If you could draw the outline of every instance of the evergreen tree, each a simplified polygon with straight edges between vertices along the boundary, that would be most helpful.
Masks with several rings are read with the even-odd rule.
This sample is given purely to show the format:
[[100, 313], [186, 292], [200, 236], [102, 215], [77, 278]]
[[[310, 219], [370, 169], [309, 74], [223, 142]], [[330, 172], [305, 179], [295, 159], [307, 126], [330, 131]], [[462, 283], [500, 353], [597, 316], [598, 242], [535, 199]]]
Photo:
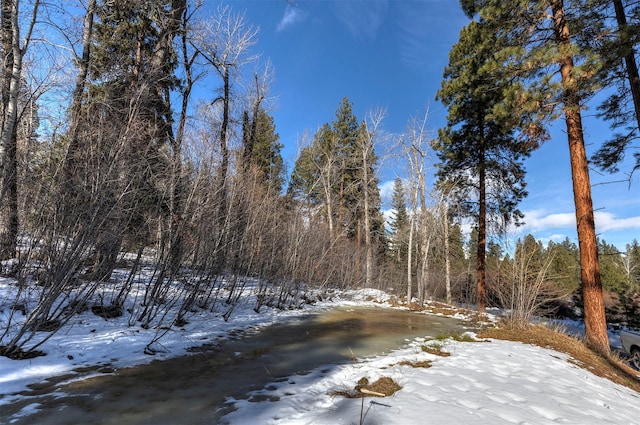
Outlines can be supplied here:
[[156, 0], [152, 1], [137, 0], [123, 3], [106, 2], [97, 6], [95, 27], [90, 54], [90, 70], [86, 101], [74, 126], [72, 138], [77, 145], [70, 149], [65, 162], [66, 176], [73, 176], [73, 185], [65, 184], [69, 191], [66, 198], [71, 221], [79, 214], [100, 219], [93, 276], [99, 279], [107, 279], [115, 265], [116, 258], [125, 237], [135, 243], [147, 243], [150, 235], [149, 225], [168, 216], [169, 204], [166, 200], [173, 196], [166, 189], [172, 185], [166, 180], [171, 176], [168, 150], [173, 139], [172, 112], [169, 100], [171, 91], [179, 84], [174, 74], [177, 64], [172, 42], [180, 29], [182, 11], [185, 5], [183, 1]]
[[316, 204], [322, 201], [322, 189], [320, 183], [316, 180], [317, 168], [314, 159], [314, 146], [305, 146], [301, 151], [294, 165], [290, 178], [287, 190], [288, 195], [299, 202], [303, 201], [312, 204]]
[[391, 201], [391, 207], [393, 211], [393, 216], [389, 226], [391, 231], [391, 240], [390, 249], [393, 257], [398, 263], [403, 264], [402, 261], [406, 256], [407, 251], [409, 218], [407, 211], [405, 196], [402, 179], [396, 178], [394, 182], [394, 189]]
[[629, 284], [634, 294], [640, 292], [640, 245], [635, 238], [631, 244], [627, 244], [626, 249], [626, 257], [628, 266], [627, 269]]
[[[366, 238], [363, 231], [364, 221], [364, 194], [366, 190], [369, 197], [369, 213], [372, 219], [370, 232], [382, 247], [384, 239], [384, 221], [380, 207], [381, 203], [375, 169], [377, 161], [371, 138], [363, 124], [358, 124], [357, 118], [352, 111], [352, 104], [345, 97], [336, 111], [336, 117], [332, 124], [324, 124], [314, 137], [313, 145], [303, 149], [295, 164], [288, 190], [290, 194], [304, 199], [312, 205], [320, 206], [331, 234], [343, 234], [349, 239], [362, 242]], [[366, 156], [363, 162], [363, 151]]]
[[255, 166], [259, 172], [267, 190], [269, 193], [278, 194], [281, 192], [284, 181], [284, 162], [281, 153], [283, 146], [279, 141], [279, 136], [276, 132], [275, 124], [273, 118], [263, 109], [259, 109], [255, 121], [255, 133], [253, 136], [252, 151], [249, 162]]
[[621, 255], [618, 249], [613, 245], [608, 244], [605, 240], [599, 240], [599, 255], [601, 272], [603, 289], [621, 294], [623, 294], [629, 290], [628, 286]]
[[[478, 22], [495, 35], [491, 57], [485, 67], [511, 82], [505, 94], [506, 100], [492, 108], [491, 116], [495, 119], [512, 119], [512, 125], [519, 130], [523, 138], [536, 142], [546, 135], [542, 125], [562, 114], [566, 125], [573, 186], [579, 248], [587, 343], [600, 353], [609, 353], [609, 347], [598, 257], [590, 179], [583, 131], [581, 109], [597, 87], [593, 77], [599, 68], [598, 57], [593, 51], [582, 49], [571, 39], [571, 31], [581, 28], [580, 21], [572, 20], [575, 15], [565, 10], [565, 0], [530, 1], [522, 0], [506, 3], [496, 0], [462, 0], [464, 11], [471, 16], [478, 16]], [[583, 1], [566, 1], [577, 10], [581, 10]]]
[[334, 189], [337, 201], [337, 223], [345, 230], [348, 237], [354, 239], [358, 234], [358, 225], [362, 216], [359, 206], [364, 187], [362, 183], [362, 165], [360, 159], [359, 146], [362, 129], [352, 109], [352, 105], [345, 96], [336, 112], [336, 117], [332, 124], [332, 138], [335, 142], [335, 148], [336, 164], [338, 168], [336, 185]]
[[550, 242], [546, 250], [548, 255], [552, 257], [550, 269], [550, 277], [560, 289], [570, 291], [574, 291], [578, 289], [580, 285], [580, 278], [579, 255], [578, 247], [567, 238], [560, 243]]
[[587, 8], [581, 12], [585, 15], [586, 33], [592, 36], [584, 43], [596, 49], [602, 60], [602, 66], [598, 75], [604, 87], [615, 88], [599, 107], [599, 115], [610, 122], [611, 128], [614, 132], [612, 138], [605, 141], [593, 157], [594, 161], [601, 169], [616, 172], [620, 163], [630, 151], [635, 150], [636, 161], [632, 171], [640, 167], [640, 154], [632, 143], [640, 137], [640, 77], [637, 61], [637, 47], [640, 36], [640, 28], [638, 24], [640, 16], [640, 6], [635, 2], [625, 2], [621, 0], [592, 0]]
[[494, 50], [499, 40], [490, 28], [473, 20], [460, 34], [460, 39], [450, 52], [449, 64], [445, 70], [443, 83], [437, 97], [448, 107], [447, 127], [439, 131], [439, 137], [433, 144], [439, 159], [437, 176], [441, 185], [451, 186], [451, 194], [462, 207], [462, 213], [475, 219], [478, 228], [477, 263], [477, 306], [479, 311], [484, 311], [486, 294], [486, 257], [487, 221], [497, 219], [504, 225], [512, 221], [518, 222], [522, 215], [516, 205], [526, 196], [523, 161], [538, 144], [516, 137], [514, 124], [510, 116], [493, 114], [492, 110], [503, 103], [512, 83], [498, 75], [491, 66]]

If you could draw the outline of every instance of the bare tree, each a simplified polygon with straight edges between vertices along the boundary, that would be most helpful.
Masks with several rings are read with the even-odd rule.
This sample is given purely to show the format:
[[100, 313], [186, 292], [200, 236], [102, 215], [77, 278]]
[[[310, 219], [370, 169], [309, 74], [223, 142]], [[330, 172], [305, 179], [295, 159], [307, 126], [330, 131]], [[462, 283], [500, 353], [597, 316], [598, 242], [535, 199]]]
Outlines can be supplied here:
[[2, 60], [2, 126], [0, 134], [0, 198], [3, 202], [0, 206], [0, 259], [6, 259], [14, 257], [16, 252], [19, 226], [18, 200], [17, 132], [19, 120], [19, 105], [20, 92], [23, 81], [23, 61], [31, 41], [32, 33], [37, 21], [40, 0], [36, 0], [32, 6], [31, 16], [27, 24], [27, 30], [23, 39], [21, 35], [21, 28], [19, 20], [19, 7], [21, 3], [19, 0], [4, 0], [0, 3], [3, 62]]
[[535, 315], [542, 315], [552, 313], [554, 302], [562, 299], [568, 295], [560, 290], [550, 280], [550, 269], [553, 263], [553, 252], [545, 256], [540, 244], [527, 243], [526, 238], [525, 241], [518, 240], [515, 250], [514, 257], [507, 266], [506, 275], [494, 282], [492, 289], [504, 309], [509, 325], [516, 328], [528, 326]]
[[[222, 81], [222, 94], [211, 102], [212, 106], [221, 103], [221, 116], [217, 138], [221, 160], [217, 175], [216, 193], [218, 194], [217, 211], [214, 218], [222, 228], [226, 219], [228, 183], [227, 179], [230, 161], [229, 138], [229, 128], [231, 123], [232, 91], [233, 78], [237, 76], [241, 67], [255, 58], [248, 54], [249, 48], [254, 45], [257, 30], [247, 23], [244, 14], [236, 14], [227, 6], [219, 6], [211, 19], [201, 22], [199, 28], [194, 34], [193, 46], [204, 59], [207, 65], [211, 65]], [[223, 261], [220, 257], [219, 267], [223, 267]]]
[[427, 195], [426, 180], [426, 152], [429, 145], [426, 127], [428, 110], [421, 119], [415, 119], [410, 123], [407, 134], [402, 137], [400, 141], [403, 152], [410, 166], [411, 180], [411, 188], [412, 210], [410, 228], [408, 264], [408, 303], [411, 299], [411, 284], [413, 247], [414, 231], [418, 231], [419, 238], [418, 242], [420, 257], [418, 265], [418, 299], [420, 304], [424, 303], [429, 277], [429, 255], [432, 239], [432, 233], [429, 229], [430, 221], [426, 200]]
[[361, 136], [365, 140], [360, 140], [360, 148], [362, 155], [363, 184], [364, 222], [365, 244], [366, 255], [365, 264], [365, 287], [372, 287], [374, 262], [373, 259], [372, 223], [370, 204], [370, 185], [374, 176], [369, 175], [370, 168], [376, 134], [385, 114], [383, 110], [373, 110], [368, 115], [368, 120], [364, 120], [364, 130]]

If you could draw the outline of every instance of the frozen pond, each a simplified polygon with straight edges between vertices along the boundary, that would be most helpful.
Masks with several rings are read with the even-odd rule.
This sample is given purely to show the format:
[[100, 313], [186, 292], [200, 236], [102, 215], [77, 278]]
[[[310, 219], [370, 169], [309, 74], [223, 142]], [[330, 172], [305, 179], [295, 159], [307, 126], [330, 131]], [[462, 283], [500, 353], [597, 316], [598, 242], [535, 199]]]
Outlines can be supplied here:
[[[364, 357], [387, 352], [404, 344], [406, 339], [424, 336], [458, 333], [468, 330], [464, 322], [455, 319], [386, 308], [340, 308], [265, 328], [261, 331], [233, 341], [224, 341], [214, 347], [205, 347], [197, 354], [152, 363], [62, 385], [53, 381], [34, 386], [25, 400], [15, 404], [2, 406], [1, 423], [26, 424], [76, 424], [80, 423], [125, 425], [130, 424], [217, 424], [222, 416], [233, 409], [233, 404], [225, 402], [227, 397], [246, 398], [249, 391], [259, 389], [271, 382], [320, 367], [329, 369], [336, 364], [354, 361], [355, 357]], [[33, 403], [41, 404], [41, 410], [36, 414], [20, 418], [12, 416], [24, 407]]]

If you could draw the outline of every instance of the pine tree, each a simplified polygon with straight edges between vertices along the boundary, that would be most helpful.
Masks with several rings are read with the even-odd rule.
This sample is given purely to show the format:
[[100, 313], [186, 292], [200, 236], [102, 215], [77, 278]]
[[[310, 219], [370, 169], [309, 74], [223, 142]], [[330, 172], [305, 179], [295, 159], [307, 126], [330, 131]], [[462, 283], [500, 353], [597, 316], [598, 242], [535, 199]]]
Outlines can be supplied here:
[[432, 143], [439, 159], [437, 176], [441, 185], [451, 187], [450, 194], [462, 208], [463, 214], [473, 217], [477, 224], [478, 233], [477, 256], [477, 309], [484, 312], [486, 300], [486, 261], [487, 221], [500, 219], [502, 226], [512, 221], [518, 222], [522, 215], [516, 205], [526, 196], [523, 161], [538, 144], [516, 136], [513, 122], [510, 117], [492, 114], [493, 109], [503, 103], [512, 83], [495, 72], [490, 66], [496, 46], [499, 41], [495, 34], [486, 25], [473, 21], [460, 32], [460, 39], [450, 52], [449, 64], [445, 70], [442, 87], [437, 96], [449, 109], [447, 127], [440, 130], [438, 139]]
[[[580, 22], [572, 20], [574, 14], [566, 11], [564, 0], [527, 1], [522, 0], [506, 3], [496, 0], [463, 0], [462, 4], [466, 14], [479, 16], [479, 22], [495, 35], [491, 58], [486, 68], [511, 81], [505, 101], [493, 108], [491, 115], [495, 118], [510, 119], [526, 140], [538, 140], [545, 135], [545, 129], [541, 125], [555, 118], [560, 114], [564, 117], [567, 131], [580, 255], [581, 272], [587, 343], [603, 354], [609, 353], [609, 347], [598, 257], [590, 179], [583, 131], [581, 109], [597, 87], [594, 77], [599, 67], [598, 56], [589, 50], [582, 49], [571, 39], [571, 29], [581, 28]], [[566, 2], [577, 10], [584, 6], [581, 1]]]
[[174, 74], [177, 64], [172, 41], [179, 31], [184, 1], [157, 0], [153, 1], [137, 0], [120, 4], [108, 2], [97, 7], [89, 61], [90, 69], [86, 101], [81, 108], [81, 117], [75, 110], [72, 141], [78, 145], [70, 147], [65, 164], [67, 176], [73, 176], [73, 185], [66, 183], [69, 220], [75, 220], [78, 215], [84, 214], [88, 217], [99, 217], [95, 264], [93, 268], [93, 277], [100, 279], [109, 278], [125, 236], [134, 244], [148, 243], [150, 222], [163, 220], [170, 206], [166, 200], [174, 195], [165, 189], [171, 186], [171, 166], [168, 153], [173, 139], [172, 112], [169, 100], [171, 91], [179, 84]]
[[632, 292], [637, 293], [640, 289], [640, 245], [635, 238], [631, 244], [627, 244], [626, 249], [626, 255], [628, 263], [628, 276]]
[[567, 238], [560, 243], [550, 242], [547, 248], [547, 255], [552, 256], [552, 262], [550, 268], [550, 277], [559, 288], [568, 291], [576, 291], [580, 285], [580, 278], [579, 255], [578, 247]]
[[407, 252], [409, 217], [407, 211], [405, 195], [402, 181], [399, 177], [394, 180], [394, 189], [391, 201], [391, 206], [393, 213], [392, 219], [390, 223], [391, 237], [390, 251], [393, 257], [399, 264], [403, 264], [403, 259], [405, 259]]
[[603, 289], [621, 294], [623, 294], [629, 290], [622, 260], [621, 254], [617, 248], [613, 245], [608, 244], [603, 238], [599, 242], [599, 255], [601, 272]]
[[[281, 153], [283, 146], [279, 141], [279, 136], [276, 132], [274, 120], [264, 109], [259, 109], [255, 121], [255, 134], [252, 135], [251, 149], [251, 153], [247, 161], [252, 165], [256, 167], [260, 174], [262, 180], [268, 193], [277, 194], [281, 192], [284, 181], [284, 162]], [[246, 141], [246, 136], [242, 138]], [[244, 148], [246, 151], [246, 144]]]
[[305, 202], [311, 204], [318, 204], [322, 198], [322, 191], [320, 183], [316, 178], [318, 173], [315, 161], [314, 146], [305, 146], [300, 152], [296, 161], [292, 172], [290, 178], [287, 190], [288, 195], [299, 202]]
[[[596, 34], [586, 40], [586, 44], [595, 48], [602, 59], [602, 66], [598, 74], [603, 86], [615, 88], [599, 107], [599, 115], [610, 122], [611, 128], [614, 132], [613, 137], [605, 141], [595, 154], [593, 160], [601, 169], [616, 172], [620, 163], [630, 151], [636, 150], [632, 142], [640, 137], [640, 76], [636, 57], [640, 30], [638, 23], [640, 12], [639, 6], [634, 2], [624, 2], [620, 0], [595, 0], [582, 13], [586, 15], [586, 26], [590, 26], [588, 34]], [[636, 152], [636, 161], [631, 172], [640, 167], [640, 157]]]
[[335, 142], [335, 152], [338, 175], [335, 189], [337, 202], [337, 222], [346, 232], [347, 237], [352, 239], [358, 236], [359, 217], [358, 207], [363, 188], [361, 181], [362, 167], [358, 150], [361, 129], [357, 118], [352, 110], [352, 104], [345, 96], [336, 112], [336, 117], [332, 124], [332, 137]]
[[[372, 219], [371, 229], [374, 239], [381, 243], [384, 239], [384, 222], [380, 208], [380, 198], [375, 168], [377, 161], [371, 138], [363, 124], [359, 124], [348, 99], [344, 98], [337, 110], [335, 120], [330, 124], [323, 125], [314, 137], [313, 145], [303, 149], [294, 167], [288, 191], [299, 198], [305, 198], [311, 205], [321, 206], [325, 220], [332, 235], [344, 234], [348, 239], [363, 242], [365, 237], [363, 230], [364, 222], [364, 194], [366, 190], [369, 197], [369, 213]], [[363, 162], [363, 151], [366, 156]]]

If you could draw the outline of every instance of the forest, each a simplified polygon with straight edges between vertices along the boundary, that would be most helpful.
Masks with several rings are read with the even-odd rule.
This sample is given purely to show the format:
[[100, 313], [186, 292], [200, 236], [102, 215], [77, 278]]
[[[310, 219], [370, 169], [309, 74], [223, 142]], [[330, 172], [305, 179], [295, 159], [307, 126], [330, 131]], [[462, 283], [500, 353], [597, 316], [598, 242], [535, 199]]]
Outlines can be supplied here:
[[[426, 300], [505, 310], [515, 323], [526, 323], [536, 314], [586, 318], [588, 342], [606, 352], [606, 322], [640, 327], [640, 244], [631, 239], [623, 252], [595, 235], [588, 166], [614, 172], [627, 154], [637, 159], [629, 175], [640, 166], [640, 156], [634, 149], [640, 127], [640, 85], [635, 52], [640, 32], [640, 7], [633, 0], [527, 1], [462, 0], [461, 6], [470, 19], [450, 53], [437, 99], [448, 108], [447, 124], [433, 139], [425, 131], [426, 121], [419, 120], [389, 142], [408, 165], [407, 175], [395, 181], [390, 220], [384, 218], [378, 178], [382, 115], [378, 110], [357, 118], [349, 98], [336, 99], [336, 113], [309, 138], [290, 171], [286, 169], [276, 123], [269, 110], [269, 86], [275, 70], [252, 50], [260, 34], [243, 13], [223, 4], [215, 8], [212, 16], [203, 16], [201, 3], [184, 0], [84, 0], [59, 4], [30, 0], [1, 0], [1, 13], [0, 254], [3, 277], [11, 278], [10, 298], [0, 300], [7, 321], [0, 322], [0, 355], [26, 358], [76, 314], [87, 310], [106, 318], [120, 316], [143, 271], [147, 277], [130, 324], [147, 328], [179, 325], [192, 311], [224, 305], [225, 320], [231, 320], [240, 293], [256, 280], [257, 312], [263, 305], [290, 308], [299, 297], [310, 302], [336, 288], [370, 287], [387, 291], [412, 308], [420, 309]], [[527, 195], [523, 163], [548, 136], [548, 124], [565, 120], [570, 148], [579, 242], [542, 243], [530, 235], [515, 236], [508, 231], [523, 218], [517, 204]], [[597, 110], [612, 125], [611, 140], [605, 141], [593, 158], [586, 158], [580, 118], [581, 106], [605, 89], [613, 93]], [[427, 167], [437, 166], [436, 182], [427, 181]], [[462, 234], [465, 223], [474, 228], [470, 235]]]

